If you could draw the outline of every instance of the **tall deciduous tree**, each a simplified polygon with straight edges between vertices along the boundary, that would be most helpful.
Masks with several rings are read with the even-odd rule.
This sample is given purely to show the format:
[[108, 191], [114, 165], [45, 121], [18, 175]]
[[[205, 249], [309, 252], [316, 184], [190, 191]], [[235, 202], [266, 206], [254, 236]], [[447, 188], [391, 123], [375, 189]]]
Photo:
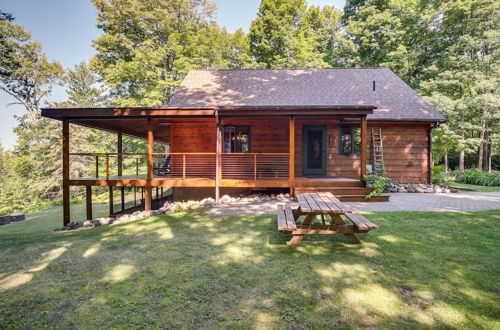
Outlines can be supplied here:
[[[459, 0], [451, 2], [443, 2], [439, 9], [441, 20], [439, 27], [439, 42], [443, 47], [437, 58], [433, 62], [428, 71], [433, 73], [434, 78], [422, 83], [423, 90], [431, 95], [430, 100], [440, 109], [452, 108], [448, 115], [450, 130], [457, 142], [456, 149], [459, 153], [459, 170], [463, 171], [465, 167], [465, 153], [478, 152], [477, 168], [482, 169], [487, 169], [492, 136], [498, 135], [500, 116], [499, 108], [500, 102], [499, 98], [500, 70], [498, 63], [500, 59], [498, 37], [500, 30], [500, 21], [497, 14], [500, 8], [498, 1], [492, 0]], [[441, 107], [439, 103], [445, 103], [446, 107]]]
[[25, 108], [29, 117], [32, 122], [37, 122], [39, 115], [39, 108], [45, 98], [50, 95], [53, 84], [61, 84], [61, 79], [64, 71], [61, 65], [56, 62], [49, 62], [42, 50], [40, 43], [32, 41], [29, 33], [25, 31], [23, 27], [13, 23], [14, 18], [9, 14], [1, 13], [0, 18], [0, 90], [1, 90], [16, 100], [10, 104], [20, 104]]
[[232, 67], [246, 67], [249, 60], [245, 55], [246, 42], [241, 30], [232, 35], [217, 26], [213, 21], [214, 4], [207, 0], [93, 0], [98, 16], [98, 26], [105, 33], [93, 42], [98, 54], [92, 60], [92, 68], [100, 74], [106, 83], [111, 87], [116, 103], [123, 106], [145, 105], [150, 106], [167, 104], [183, 77], [190, 69]]
[[342, 12], [333, 6], [325, 6], [321, 7], [317, 6], [312, 6], [307, 9], [305, 18], [305, 22], [310, 28], [311, 33], [313, 33], [317, 42], [317, 49], [323, 60], [326, 63], [330, 66], [338, 67], [339, 66], [344, 66], [345, 59], [343, 57], [345, 53], [347, 40], [345, 39], [342, 27]]
[[320, 53], [321, 46], [317, 36], [313, 29], [311, 24], [307, 24], [306, 19], [307, 10], [305, 0], [262, 0], [257, 14], [257, 18], [252, 22], [249, 35], [250, 45], [250, 53], [261, 68], [321, 67], [329, 65], [323, 59], [323, 54]]

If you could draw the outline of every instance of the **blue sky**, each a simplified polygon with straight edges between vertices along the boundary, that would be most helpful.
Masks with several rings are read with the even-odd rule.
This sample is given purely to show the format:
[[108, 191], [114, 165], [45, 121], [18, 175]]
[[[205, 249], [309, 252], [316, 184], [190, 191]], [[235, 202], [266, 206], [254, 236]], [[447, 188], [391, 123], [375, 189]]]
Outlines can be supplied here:
[[[95, 9], [89, 0], [0, 0], [0, 10], [14, 14], [16, 19], [15, 23], [24, 26], [32, 35], [33, 39], [41, 42], [44, 50], [50, 60], [55, 60], [61, 63], [65, 68], [70, 68], [83, 60], [88, 61], [95, 53], [90, 42], [101, 34], [95, 26], [96, 20]], [[241, 27], [248, 31], [248, 27], [254, 18], [261, 0], [218, 0], [217, 21], [231, 32]], [[0, 123], [0, 143], [5, 147], [10, 148], [15, 142], [15, 135], [11, 129], [18, 124], [14, 116], [24, 114], [23, 108], [17, 105], [8, 106], [6, 105], [14, 100], [0, 91], [0, 108], [2, 112]], [[344, 6], [345, 0], [307, 0], [309, 5], [333, 5], [340, 9]], [[55, 88], [50, 101], [62, 101], [67, 97], [63, 88]]]

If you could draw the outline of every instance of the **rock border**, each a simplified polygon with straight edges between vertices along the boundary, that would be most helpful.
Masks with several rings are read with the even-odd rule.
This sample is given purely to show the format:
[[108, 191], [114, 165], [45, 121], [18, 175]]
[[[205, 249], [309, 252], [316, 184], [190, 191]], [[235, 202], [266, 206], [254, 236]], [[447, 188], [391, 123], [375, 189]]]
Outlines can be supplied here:
[[398, 183], [390, 182], [388, 185], [388, 192], [395, 193], [450, 193], [455, 191], [447, 187], [442, 186], [435, 184], [426, 184], [404, 183]]
[[[107, 225], [129, 221], [133, 221], [146, 219], [150, 217], [165, 214], [170, 214], [184, 210], [194, 210], [202, 208], [209, 208], [213, 207], [217, 204], [214, 199], [209, 197], [199, 201], [192, 200], [183, 202], [165, 202], [163, 206], [157, 210], [141, 211], [137, 211], [130, 214], [123, 214], [115, 218], [110, 217], [96, 218], [95, 220], [79, 221], [71, 222], [66, 226], [55, 228], [54, 231], [59, 231], [72, 230], [80, 228], [93, 228], [98, 226]], [[238, 197], [230, 197], [229, 195], [225, 195], [220, 198], [220, 203], [224, 204], [257, 202], [277, 200], [278, 201], [289, 201], [295, 199], [287, 193], [285, 194], [273, 194], [269, 195], [263, 194], [254, 194], [246, 196], [242, 195]]]

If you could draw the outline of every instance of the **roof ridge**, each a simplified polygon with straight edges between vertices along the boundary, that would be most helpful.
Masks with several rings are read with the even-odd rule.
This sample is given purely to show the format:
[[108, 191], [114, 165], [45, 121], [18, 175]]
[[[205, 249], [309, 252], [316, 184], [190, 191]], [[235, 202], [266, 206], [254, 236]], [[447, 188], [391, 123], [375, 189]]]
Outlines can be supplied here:
[[346, 67], [342, 68], [254, 68], [232, 69], [193, 69], [188, 71], [207, 72], [212, 72], [233, 71], [280, 71], [311, 70], [354, 70], [375, 69], [388, 70], [393, 71], [389, 68], [385, 67]]

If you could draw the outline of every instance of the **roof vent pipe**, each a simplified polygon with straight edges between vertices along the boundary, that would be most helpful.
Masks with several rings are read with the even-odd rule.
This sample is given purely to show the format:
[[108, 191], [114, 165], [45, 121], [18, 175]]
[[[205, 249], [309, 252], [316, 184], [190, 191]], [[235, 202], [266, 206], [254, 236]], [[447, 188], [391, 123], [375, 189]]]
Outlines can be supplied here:
[[372, 87], [373, 85], [372, 90], [375, 91], [376, 91], [376, 82], [374, 79], [373, 82]]

